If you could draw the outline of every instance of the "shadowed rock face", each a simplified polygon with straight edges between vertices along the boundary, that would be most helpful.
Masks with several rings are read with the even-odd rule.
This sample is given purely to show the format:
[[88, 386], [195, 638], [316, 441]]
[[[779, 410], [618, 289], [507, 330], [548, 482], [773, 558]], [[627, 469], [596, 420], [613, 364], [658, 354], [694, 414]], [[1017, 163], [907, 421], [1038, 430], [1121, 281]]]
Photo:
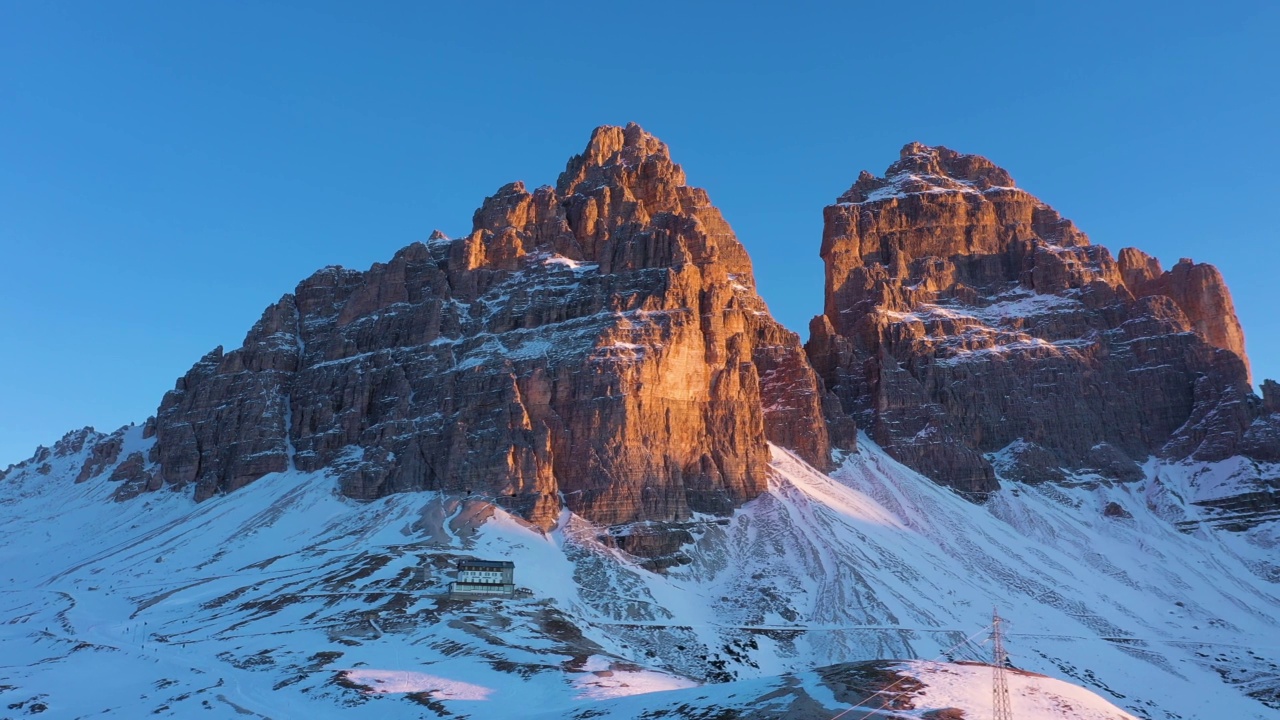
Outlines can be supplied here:
[[552, 524], [563, 506], [605, 524], [688, 518], [692, 512], [724, 513], [764, 491], [771, 439], [822, 467], [830, 462], [820, 385], [795, 335], [774, 322], [756, 291], [749, 257], [703, 190], [687, 186], [665, 145], [636, 126], [598, 128], [583, 154], [573, 157], [555, 187], [504, 186], [475, 212], [471, 234], [453, 241], [438, 233], [362, 273], [333, 267], [318, 272], [266, 310], [238, 350], [207, 354], [165, 397], [157, 413], [152, 459], [169, 485], [194, 485], [197, 500], [236, 489], [271, 471], [335, 469], [346, 496], [370, 499], [398, 491], [437, 489], [489, 496], [545, 526]]
[[1250, 388], [1243, 335], [1222, 277], [1215, 268], [1185, 260], [1166, 273], [1155, 259], [1131, 248], [1123, 250], [1118, 261], [1050, 207], [1014, 185], [1010, 175], [984, 158], [912, 143], [881, 179], [866, 173], [824, 213], [825, 312], [812, 321], [808, 353], [827, 386], [874, 439], [906, 464], [941, 482], [969, 492], [995, 490], [997, 467], [1006, 478], [1029, 481], [1062, 479], [1064, 470], [1089, 471], [1120, 480], [1141, 477], [1136, 463], [1152, 454], [1214, 461], [1240, 453], [1261, 459], [1276, 455], [1275, 428]]

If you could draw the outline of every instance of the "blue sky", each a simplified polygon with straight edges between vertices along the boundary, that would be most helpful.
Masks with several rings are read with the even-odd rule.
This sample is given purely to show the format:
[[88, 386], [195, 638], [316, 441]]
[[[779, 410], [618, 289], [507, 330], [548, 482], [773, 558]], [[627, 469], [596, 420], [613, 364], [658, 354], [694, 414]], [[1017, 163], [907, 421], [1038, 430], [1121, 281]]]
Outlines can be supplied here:
[[879, 173], [913, 139], [987, 156], [1113, 251], [1136, 245], [1170, 265], [1184, 256], [1218, 265], [1233, 291], [1257, 379], [1280, 376], [1280, 320], [1274, 314], [1280, 235], [1274, 216], [1280, 194], [1280, 8], [1270, 2], [878, 3], [574, 3], [119, 2], [0, 4], [0, 252], [0, 468], [84, 424], [107, 430], [152, 415], [162, 395], [203, 354], [219, 344], [235, 348], [265, 306], [328, 263], [363, 269], [436, 229], [463, 235], [480, 200], [506, 182], [550, 183], [597, 125], [636, 121], [666, 141], [694, 184], [707, 188], [753, 255], [762, 293], [780, 320], [805, 335], [808, 318], [822, 309], [821, 211], [865, 169]]

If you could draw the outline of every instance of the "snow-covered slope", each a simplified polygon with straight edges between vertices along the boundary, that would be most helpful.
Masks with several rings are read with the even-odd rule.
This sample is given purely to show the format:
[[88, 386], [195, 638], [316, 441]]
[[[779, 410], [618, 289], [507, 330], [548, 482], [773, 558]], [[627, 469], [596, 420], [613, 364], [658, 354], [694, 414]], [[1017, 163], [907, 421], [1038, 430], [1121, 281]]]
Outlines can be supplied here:
[[[913, 717], [928, 720], [984, 719], [992, 716], [992, 669], [984, 665], [922, 661], [846, 663], [772, 677], [744, 680], [652, 694], [631, 695], [589, 708], [593, 720], [643, 718], [701, 718], [741, 720], [840, 720], [906, 720]], [[1019, 720], [1135, 720], [1133, 716], [1088, 690], [1060, 680], [1022, 671], [1007, 671], [1011, 710]], [[545, 714], [548, 720], [559, 715]]]
[[[828, 666], [874, 659], [980, 661], [990, 656], [982, 631], [995, 605], [1013, 623], [1008, 643], [1014, 666], [1087, 688], [1139, 718], [1275, 718], [1280, 710], [1280, 602], [1274, 521], [1239, 534], [1216, 529], [1194, 501], [1213, 492], [1234, 470], [1226, 466], [1148, 464], [1146, 480], [1127, 485], [1029, 486], [1009, 483], [984, 506], [975, 505], [896, 463], [863, 437], [862, 448], [829, 477], [776, 448], [770, 490], [728, 518], [698, 518], [685, 564], [655, 575], [600, 539], [603, 530], [565, 512], [556, 530], [546, 534], [481, 501], [410, 492], [363, 504], [339, 496], [332, 476], [292, 472], [269, 475], [243, 489], [196, 504], [180, 493], [154, 492], [123, 503], [111, 501], [110, 467], [79, 484], [73, 481], [92, 447], [15, 467], [0, 482], [0, 704], [14, 717], [43, 708], [53, 717], [128, 716], [415, 718], [433, 714], [472, 717], [637, 717], [666, 708], [669, 717], [700, 717], [716, 708], [761, 709], [786, 688], [804, 688], [812, 717], [830, 717], [857, 702], [832, 690]], [[990, 668], [913, 663], [908, 673], [926, 686], [911, 712], [957, 706], [980, 718], [989, 712]], [[464, 557], [514, 560], [517, 584], [533, 592], [511, 600], [452, 601], [443, 596], [456, 559]], [[1010, 684], [1032, 717], [1124, 717], [1101, 700], [1056, 681], [1015, 674]], [[125, 447], [145, 452], [148, 442], [137, 427], [124, 433]]]

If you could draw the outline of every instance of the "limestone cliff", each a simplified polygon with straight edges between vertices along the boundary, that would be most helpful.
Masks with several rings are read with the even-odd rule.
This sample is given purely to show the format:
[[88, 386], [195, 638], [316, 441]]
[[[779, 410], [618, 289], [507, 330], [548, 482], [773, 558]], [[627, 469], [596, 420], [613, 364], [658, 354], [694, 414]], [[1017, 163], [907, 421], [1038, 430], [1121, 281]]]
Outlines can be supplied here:
[[1154, 259], [1134, 249], [1123, 250], [1118, 261], [1045, 203], [1017, 187], [1008, 173], [982, 157], [911, 143], [881, 178], [864, 171], [852, 188], [826, 209], [821, 254], [826, 266], [825, 310], [812, 322], [808, 352], [821, 377], [872, 438], [905, 463], [956, 489], [980, 493], [997, 488], [997, 475], [1016, 480], [1056, 480], [1071, 472], [1121, 479], [1140, 477], [1138, 464], [1152, 454], [1213, 460], [1240, 454], [1264, 459], [1276, 455], [1275, 434], [1250, 386], [1243, 334], [1221, 275], [1211, 266], [1184, 261], [1166, 273]]
[[364, 500], [412, 490], [441, 490], [495, 502], [547, 528], [567, 509], [611, 528], [608, 541], [664, 567], [691, 536], [673, 524], [699, 513], [725, 514], [766, 489], [770, 440], [827, 470], [832, 445], [852, 450], [859, 425], [893, 456], [935, 480], [982, 498], [999, 481], [1136, 480], [1146, 459], [1239, 462], [1220, 492], [1196, 500], [1221, 509], [1222, 522], [1245, 525], [1280, 511], [1280, 385], [1268, 380], [1253, 394], [1243, 332], [1220, 272], [1185, 259], [1166, 272], [1155, 258], [1129, 247], [1114, 257], [1049, 206], [1016, 186], [1010, 174], [982, 157], [912, 143], [881, 178], [865, 172], [824, 214], [825, 303], [806, 346], [773, 319], [756, 291], [749, 256], [703, 190], [690, 186], [663, 143], [633, 125], [599, 128], [551, 188], [506, 184], [480, 205], [467, 236], [452, 240], [438, 232], [364, 272], [325, 267], [266, 310], [237, 350], [212, 350], [181, 377], [144, 428], [106, 435], [80, 430], [30, 460], [37, 473], [53, 458], [86, 455], [76, 481], [102, 476], [120, 483], [112, 496], [123, 501], [168, 486], [204, 499], [287, 469], [332, 472], [345, 495]]
[[703, 190], [689, 186], [664, 144], [635, 125], [597, 128], [584, 152], [570, 160], [554, 188], [506, 184], [475, 212], [471, 234], [453, 241], [438, 233], [364, 272], [331, 267], [318, 272], [266, 310], [238, 350], [214, 350], [194, 366], [163, 399], [156, 418], [151, 459], [169, 486], [192, 486], [197, 500], [236, 489], [271, 471], [334, 469], [347, 496], [364, 499], [415, 489], [483, 495], [547, 527], [564, 506], [602, 524], [685, 519], [695, 512], [726, 513], [765, 489], [770, 438], [821, 467], [830, 463], [821, 388], [796, 335], [774, 322], [756, 291], [748, 254]]

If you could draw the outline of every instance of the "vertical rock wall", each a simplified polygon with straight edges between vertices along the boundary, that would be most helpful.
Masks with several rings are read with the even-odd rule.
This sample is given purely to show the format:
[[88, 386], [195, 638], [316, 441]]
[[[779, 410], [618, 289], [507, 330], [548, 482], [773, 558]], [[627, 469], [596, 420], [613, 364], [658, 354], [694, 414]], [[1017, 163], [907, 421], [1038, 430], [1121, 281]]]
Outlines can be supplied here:
[[562, 506], [606, 524], [687, 518], [694, 512], [725, 513], [766, 489], [769, 439], [785, 445], [822, 468], [830, 461], [820, 382], [808, 364], [797, 336], [777, 324], [756, 292], [749, 256], [703, 190], [689, 186], [663, 143], [632, 125], [598, 128], [583, 154], [573, 157], [556, 185], [529, 191], [519, 182], [502, 187], [476, 211], [471, 234], [453, 241], [438, 233], [364, 273], [326, 267], [268, 309], [237, 351], [209, 353], [165, 396], [157, 416], [153, 458], [171, 485], [194, 485], [197, 499], [235, 489], [271, 471], [333, 469], [348, 496], [367, 499], [399, 491], [438, 489], [486, 496], [544, 525], [553, 524]]
[[882, 178], [863, 172], [851, 189], [825, 210], [822, 250], [827, 280], [824, 314], [813, 321], [807, 351], [826, 384], [878, 443], [910, 466], [958, 490], [981, 493], [997, 488], [996, 476], [1029, 481], [1057, 480], [1074, 471], [1127, 480], [1141, 475], [1137, 465], [1151, 454], [1217, 460], [1248, 450], [1247, 434], [1261, 407], [1251, 391], [1243, 335], [1222, 277], [1214, 267], [1184, 261], [1166, 273], [1153, 258], [1127, 248], [1118, 261], [1047, 205], [1017, 187], [1008, 173], [982, 157], [911, 143]]

